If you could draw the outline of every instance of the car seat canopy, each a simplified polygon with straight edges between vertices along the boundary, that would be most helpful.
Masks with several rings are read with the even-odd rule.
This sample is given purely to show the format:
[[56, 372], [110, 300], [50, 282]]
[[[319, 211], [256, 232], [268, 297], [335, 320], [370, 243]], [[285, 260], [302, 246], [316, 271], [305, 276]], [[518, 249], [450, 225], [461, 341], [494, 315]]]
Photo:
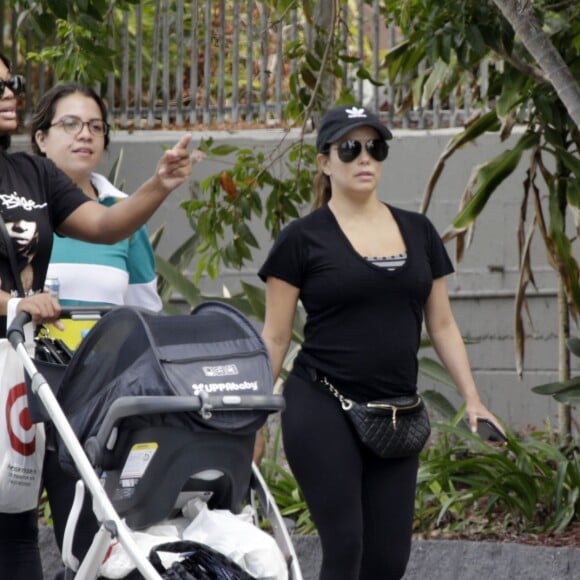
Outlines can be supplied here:
[[[95, 434], [109, 407], [120, 397], [161, 396], [189, 396], [202, 394], [244, 397], [251, 395], [270, 395], [273, 390], [272, 370], [266, 347], [253, 325], [237, 310], [219, 302], [206, 302], [194, 310], [191, 315], [165, 316], [132, 307], [115, 308], [100, 320], [81, 344], [64, 374], [58, 397], [61, 406], [81, 443]], [[268, 413], [258, 408], [254, 411], [247, 408], [243, 410], [216, 411], [206, 418], [198, 413], [179, 413], [147, 419], [154, 424], [182, 425], [193, 430], [219, 430], [244, 434], [256, 431], [265, 421]], [[141, 423], [144, 417], [135, 417]]]

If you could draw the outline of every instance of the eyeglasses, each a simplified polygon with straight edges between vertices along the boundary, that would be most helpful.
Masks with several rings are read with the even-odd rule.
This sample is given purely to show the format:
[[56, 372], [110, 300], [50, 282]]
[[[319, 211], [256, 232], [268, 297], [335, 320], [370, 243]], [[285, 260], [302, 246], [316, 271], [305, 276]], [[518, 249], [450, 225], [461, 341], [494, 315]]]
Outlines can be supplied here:
[[81, 133], [85, 126], [86, 125], [93, 136], [99, 136], [99, 137], [107, 135], [109, 128], [109, 124], [100, 119], [92, 119], [86, 122], [82, 121], [79, 117], [72, 115], [68, 115], [63, 117], [54, 123], [51, 124], [50, 127], [59, 126], [68, 134], [76, 136]]
[[[349, 163], [353, 161], [362, 153], [363, 143], [357, 140], [349, 139], [338, 144], [336, 147], [339, 159], [345, 163]], [[364, 142], [364, 146], [368, 154], [375, 160], [381, 162], [387, 158], [389, 149], [388, 145], [384, 139], [373, 139]]]
[[19, 95], [25, 92], [25, 80], [23, 76], [19, 75], [13, 75], [10, 79], [6, 80], [0, 80], [0, 97], [3, 96], [5, 89], [8, 88], [12, 91], [15, 96]]

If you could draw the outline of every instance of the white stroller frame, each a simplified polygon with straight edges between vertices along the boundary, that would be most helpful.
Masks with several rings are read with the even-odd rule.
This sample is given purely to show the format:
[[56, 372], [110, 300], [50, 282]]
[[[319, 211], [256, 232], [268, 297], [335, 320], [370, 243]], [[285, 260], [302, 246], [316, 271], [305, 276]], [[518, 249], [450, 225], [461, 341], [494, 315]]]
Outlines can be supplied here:
[[[28, 313], [22, 312], [15, 317], [7, 332], [7, 338], [19, 356], [26, 372], [31, 379], [30, 389], [40, 400], [69, 453], [81, 477], [78, 481], [73, 505], [67, 523], [63, 545], [63, 562], [68, 569], [74, 571], [74, 580], [92, 580], [97, 578], [100, 567], [113, 539], [121, 544], [145, 580], [163, 580], [160, 575], [141, 551], [131, 535], [131, 529], [117, 513], [87, 455], [70, 424], [49, 384], [38, 370], [25, 344], [24, 326], [32, 319]], [[117, 422], [129, 408], [134, 412], [137, 399], [146, 399], [141, 410], [145, 413], [196, 411], [202, 414], [210, 410], [223, 409], [239, 406], [231, 396], [208, 395], [202, 392], [199, 396], [179, 397], [128, 397], [117, 399], [100, 428], [97, 438], [105, 443], [113, 433]], [[260, 504], [272, 527], [274, 537], [288, 564], [289, 580], [303, 580], [298, 559], [285, 523], [267, 486], [257, 466], [252, 463], [252, 472]], [[99, 529], [86, 555], [80, 564], [72, 552], [72, 544], [77, 518], [84, 500], [85, 488], [89, 490], [93, 500], [93, 510], [99, 524]], [[280, 396], [274, 395], [270, 397], [261, 395], [262, 409], [281, 410]]]

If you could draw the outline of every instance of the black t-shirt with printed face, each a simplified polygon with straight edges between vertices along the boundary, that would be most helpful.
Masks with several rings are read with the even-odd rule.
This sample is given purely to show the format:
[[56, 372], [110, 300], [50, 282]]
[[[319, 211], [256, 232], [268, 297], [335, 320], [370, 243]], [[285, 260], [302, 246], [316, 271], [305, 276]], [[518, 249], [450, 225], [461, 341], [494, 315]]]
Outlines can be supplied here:
[[[50, 160], [22, 153], [9, 154], [0, 152], [0, 211], [11, 239], [23, 288], [26, 294], [42, 291], [52, 248], [53, 233], [70, 213], [88, 200], [87, 196], [61, 171]], [[16, 287], [4, 241], [3, 235], [0, 239], [0, 290], [16, 294]], [[0, 317], [0, 337], [5, 335], [5, 317]]]
[[401, 268], [391, 271], [373, 264], [355, 251], [328, 207], [324, 207], [292, 222], [281, 232], [259, 273], [263, 281], [269, 276], [281, 279], [300, 289], [299, 297], [307, 314], [304, 342], [295, 364], [314, 367], [335, 380], [343, 393], [357, 400], [367, 400], [387, 395], [415, 392], [418, 367], [417, 354], [420, 343], [424, 307], [432, 287], [433, 280], [453, 272], [453, 267], [439, 235], [429, 220], [420, 214], [388, 206], [399, 227], [406, 246], [407, 260]]

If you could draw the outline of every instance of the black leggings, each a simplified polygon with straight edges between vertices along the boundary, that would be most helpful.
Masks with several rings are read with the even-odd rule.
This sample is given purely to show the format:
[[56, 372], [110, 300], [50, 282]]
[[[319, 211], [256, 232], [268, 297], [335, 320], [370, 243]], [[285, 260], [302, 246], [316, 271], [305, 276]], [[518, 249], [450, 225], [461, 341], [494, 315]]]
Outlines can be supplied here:
[[0, 576], [7, 580], [42, 580], [43, 576], [38, 541], [38, 509], [12, 514], [0, 513]]
[[381, 459], [364, 447], [357, 438], [338, 402], [322, 385], [297, 375], [295, 370], [287, 380], [284, 389], [286, 408], [282, 415], [282, 426], [285, 452], [291, 468], [303, 492], [320, 536], [323, 556], [320, 580], [398, 580], [403, 577], [410, 553], [418, 461], [418, 455], [399, 459]]

